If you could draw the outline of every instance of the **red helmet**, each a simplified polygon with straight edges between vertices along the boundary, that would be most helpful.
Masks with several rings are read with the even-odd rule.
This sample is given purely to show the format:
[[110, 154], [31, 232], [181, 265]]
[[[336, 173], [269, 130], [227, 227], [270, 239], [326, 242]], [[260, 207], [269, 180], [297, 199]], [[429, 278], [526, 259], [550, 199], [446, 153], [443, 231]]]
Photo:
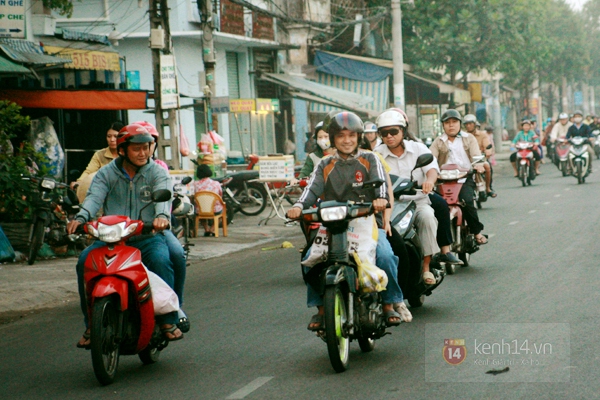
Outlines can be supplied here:
[[140, 125], [146, 128], [148, 132], [149, 133], [156, 139], [154, 140], [158, 139], [159, 135], [158, 131], [157, 130], [154, 125], [146, 121], [139, 121], [132, 123], [135, 124]]
[[145, 127], [141, 125], [137, 124], [131, 124], [122, 128], [119, 132], [117, 139], [117, 149], [122, 147], [131, 143], [150, 143], [154, 142], [154, 139]]

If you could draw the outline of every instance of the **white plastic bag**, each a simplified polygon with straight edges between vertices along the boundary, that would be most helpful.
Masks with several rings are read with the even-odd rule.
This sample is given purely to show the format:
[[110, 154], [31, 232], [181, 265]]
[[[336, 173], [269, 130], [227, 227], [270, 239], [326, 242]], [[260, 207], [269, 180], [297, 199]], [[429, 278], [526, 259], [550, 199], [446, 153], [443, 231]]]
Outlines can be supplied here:
[[[371, 216], [353, 219], [349, 224], [347, 232], [348, 248], [349, 253], [356, 252], [363, 262], [375, 265], [375, 259], [378, 236], [377, 222], [372, 214]], [[320, 227], [315, 239], [305, 258], [301, 263], [304, 267], [311, 267], [325, 260], [328, 250], [327, 235], [327, 231], [325, 227]]]
[[154, 315], [162, 315], [179, 310], [179, 302], [178, 297], [171, 287], [159, 276], [146, 268], [146, 271], [148, 276], [154, 307]]

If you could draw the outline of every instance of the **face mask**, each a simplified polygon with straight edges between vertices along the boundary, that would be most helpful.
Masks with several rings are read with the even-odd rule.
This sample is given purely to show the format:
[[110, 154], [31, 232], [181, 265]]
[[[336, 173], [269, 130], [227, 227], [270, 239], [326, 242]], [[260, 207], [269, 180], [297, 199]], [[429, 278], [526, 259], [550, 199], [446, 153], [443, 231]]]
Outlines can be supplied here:
[[330, 143], [329, 139], [319, 139], [318, 138], [317, 143], [322, 150], [326, 150], [330, 148]]
[[581, 117], [575, 117], [574, 120], [574, 122], [578, 124], [582, 122], [583, 118]]

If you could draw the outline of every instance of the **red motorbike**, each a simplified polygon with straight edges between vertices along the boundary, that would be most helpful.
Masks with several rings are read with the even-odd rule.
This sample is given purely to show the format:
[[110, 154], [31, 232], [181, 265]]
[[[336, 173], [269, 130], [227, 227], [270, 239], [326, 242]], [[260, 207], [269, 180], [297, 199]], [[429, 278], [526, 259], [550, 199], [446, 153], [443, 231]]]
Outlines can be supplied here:
[[[112, 383], [116, 374], [120, 355], [138, 355], [143, 364], [152, 364], [158, 361], [160, 353], [168, 344], [155, 321], [154, 306], [147, 272], [142, 262], [141, 254], [139, 250], [126, 244], [127, 239], [137, 235], [146, 234], [152, 232], [152, 224], [145, 226], [141, 220], [132, 220], [124, 216], [105, 216], [84, 225], [84, 231], [107, 245], [92, 250], [85, 261], [84, 274], [88, 307], [90, 334], [90, 347], [94, 372], [100, 383], [106, 385]], [[168, 201], [171, 195], [169, 190], [158, 190], [152, 194], [153, 203]]]
[[569, 151], [571, 146], [566, 138], [557, 138], [555, 147], [556, 157], [558, 161], [557, 166], [561, 172], [563, 177], [567, 176], [571, 174], [570, 168], [570, 164], [568, 159]]
[[521, 141], [522, 142], [517, 142], [515, 146], [517, 150], [516, 161], [517, 167], [518, 177], [521, 181], [523, 186], [531, 185], [532, 182], [535, 178], [536, 174], [535, 172], [533, 151], [537, 151], [536, 147], [533, 143], [529, 142]]
[[[453, 239], [451, 250], [457, 253], [460, 260], [463, 261], [463, 267], [469, 266], [470, 254], [474, 253], [480, 249], [474, 235], [470, 232], [470, 228], [467, 224], [463, 216], [459, 194], [466, 179], [472, 179], [473, 170], [462, 168], [455, 164], [446, 164], [440, 168], [440, 172], [437, 185], [437, 191], [447, 202], [450, 210], [451, 228]], [[446, 264], [446, 270], [447, 274], [455, 274], [456, 265], [451, 264]], [[474, 162], [478, 162], [484, 157], [481, 157]]]

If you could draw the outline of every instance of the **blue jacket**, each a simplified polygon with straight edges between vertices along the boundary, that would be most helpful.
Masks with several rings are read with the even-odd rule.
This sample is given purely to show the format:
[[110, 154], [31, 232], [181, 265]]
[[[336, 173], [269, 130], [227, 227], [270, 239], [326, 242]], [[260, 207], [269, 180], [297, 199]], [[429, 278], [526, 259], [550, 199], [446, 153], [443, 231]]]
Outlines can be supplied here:
[[580, 127], [578, 129], [574, 123], [569, 129], [568, 129], [566, 137], [568, 139], [572, 137], [580, 136], [588, 138], [593, 137], [592, 130], [588, 124], [582, 123]]
[[[105, 215], [123, 215], [133, 219], [140, 219], [140, 210], [151, 201], [151, 193], [159, 189], [166, 189], [171, 190], [171, 180], [166, 170], [151, 160], [147, 164], [140, 168], [132, 180], [127, 176], [122, 168], [123, 159], [119, 157], [103, 167], [99, 170], [90, 185], [81, 209], [75, 218], [85, 221], [92, 219], [102, 207]], [[144, 209], [140, 220], [149, 222], [160, 216], [170, 220], [171, 201], [162, 203], [157, 203]]]

